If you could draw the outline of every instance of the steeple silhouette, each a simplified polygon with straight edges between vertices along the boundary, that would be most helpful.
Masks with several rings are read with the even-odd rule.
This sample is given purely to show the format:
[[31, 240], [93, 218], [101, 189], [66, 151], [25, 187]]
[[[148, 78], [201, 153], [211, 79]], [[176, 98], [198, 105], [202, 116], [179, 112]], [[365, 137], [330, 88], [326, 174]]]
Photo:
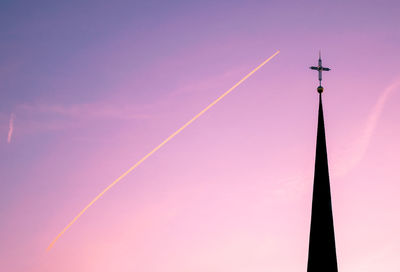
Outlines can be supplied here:
[[[331, 199], [330, 185], [328, 165], [325, 133], [322, 98], [323, 87], [321, 85], [317, 88], [319, 95], [319, 102], [318, 123], [316, 149], [315, 166], [311, 221], [309, 244], [308, 267], [307, 272], [338, 272], [337, 263], [335, 241], [333, 221]], [[323, 68], [320, 63], [321, 68]]]
[[319, 95], [319, 111], [316, 149], [315, 168], [313, 194], [311, 221], [309, 245], [308, 267], [307, 271], [310, 272], [338, 272], [337, 265], [335, 242], [333, 221], [331, 199], [328, 165], [326, 144], [322, 101], [321, 93]]

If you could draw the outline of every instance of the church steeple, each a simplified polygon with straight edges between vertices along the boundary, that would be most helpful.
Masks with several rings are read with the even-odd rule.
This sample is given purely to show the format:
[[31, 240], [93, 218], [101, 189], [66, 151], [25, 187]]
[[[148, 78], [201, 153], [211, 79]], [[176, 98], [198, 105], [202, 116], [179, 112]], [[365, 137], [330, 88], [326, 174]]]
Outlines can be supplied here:
[[[319, 99], [318, 126], [317, 135], [314, 181], [311, 220], [310, 235], [309, 239], [308, 272], [338, 272], [333, 221], [331, 198], [328, 164], [323, 111], [322, 100], [323, 87], [321, 85], [318, 87]], [[320, 60], [318, 71], [321, 72], [329, 68], [323, 68]]]

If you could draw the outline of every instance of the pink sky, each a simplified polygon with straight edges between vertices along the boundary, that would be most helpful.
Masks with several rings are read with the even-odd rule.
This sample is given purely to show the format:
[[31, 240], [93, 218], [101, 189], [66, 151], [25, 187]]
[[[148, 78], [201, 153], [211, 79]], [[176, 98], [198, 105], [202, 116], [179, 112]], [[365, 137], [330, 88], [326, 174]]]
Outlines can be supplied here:
[[[318, 104], [316, 73], [307, 68], [317, 63], [318, 49], [322, 50], [323, 63], [333, 69], [324, 75], [325, 92], [323, 96], [339, 271], [400, 271], [400, 219], [400, 177], [398, 169], [400, 125], [400, 34], [398, 30], [400, 5], [396, 0], [372, 3], [273, 1], [179, 3], [150, 1], [143, 3], [94, 1], [59, 4], [58, 2], [0, 3], [1, 49], [4, 54], [0, 61], [0, 265], [1, 271], [114, 271], [173, 272], [219, 271], [242, 272], [277, 271], [284, 272], [306, 270]], [[61, 238], [49, 253], [45, 249], [53, 239], [78, 212], [111, 182], [172, 133], [278, 49], [281, 53], [194, 123], [151, 157], [99, 200]], [[8, 144], [10, 116], [14, 116], [12, 139]]]

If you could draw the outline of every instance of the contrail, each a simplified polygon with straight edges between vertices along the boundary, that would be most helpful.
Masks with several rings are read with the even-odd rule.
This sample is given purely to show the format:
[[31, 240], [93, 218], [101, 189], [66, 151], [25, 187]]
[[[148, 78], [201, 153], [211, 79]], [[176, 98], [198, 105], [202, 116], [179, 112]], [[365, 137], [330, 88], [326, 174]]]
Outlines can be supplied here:
[[11, 143], [13, 133], [14, 129], [14, 125], [15, 115], [13, 112], [10, 117], [9, 124], [9, 128], [7, 140], [7, 143]]
[[262, 67], [279, 53], [279, 50], [271, 56], [254, 69], [244, 77], [232, 87], [210, 104], [195, 116], [167, 138], [160, 144], [151, 151], [130, 168], [115, 180], [93, 199], [86, 207], [81, 210], [78, 214], [56, 237], [50, 244], [47, 249], [48, 252], [60, 237], [79, 219], [79, 217], [83, 215], [87, 209], [91, 207], [95, 202], [122, 179], [137, 167], [149, 157], [163, 146], [178, 134], [207, 111], [237, 87], [253, 74]]

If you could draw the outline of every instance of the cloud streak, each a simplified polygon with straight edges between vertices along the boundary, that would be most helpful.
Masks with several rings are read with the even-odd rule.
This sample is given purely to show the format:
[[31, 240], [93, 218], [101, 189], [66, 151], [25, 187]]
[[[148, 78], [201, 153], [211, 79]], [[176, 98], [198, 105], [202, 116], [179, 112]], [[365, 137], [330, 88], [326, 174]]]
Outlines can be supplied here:
[[14, 128], [15, 112], [18, 116], [18, 122], [19, 126], [18, 131], [19, 135], [42, 133], [49, 131], [55, 131], [72, 130], [92, 124], [97, 121], [106, 122], [129, 122], [135, 120], [143, 120], [157, 117], [157, 114], [151, 112], [152, 105], [130, 105], [126, 103], [99, 102], [76, 104], [63, 104], [47, 102], [40, 102], [38, 103], [26, 103], [17, 105], [14, 110], [12, 119], [9, 115], [2, 116], [5, 123], [9, 121], [9, 125], [8, 138], [10, 143]]
[[366, 127], [362, 144], [363, 148], [363, 152], [365, 152], [368, 146], [372, 136], [373, 132], [375, 129], [379, 118], [382, 112], [388, 98], [390, 94], [400, 87], [400, 80], [397, 81], [386, 88], [379, 98], [372, 111], [368, 119]]
[[385, 105], [389, 97], [394, 91], [400, 87], [400, 80], [397, 80], [386, 88], [383, 92], [379, 97], [378, 100], [371, 111], [367, 119], [365, 127], [361, 137], [352, 152], [354, 154], [350, 157], [350, 161], [346, 161], [346, 163], [341, 164], [335, 172], [336, 175], [340, 176], [344, 175], [348, 172], [360, 162], [364, 156], [369, 146], [374, 132]]
[[11, 142], [14, 130], [14, 126], [15, 114], [13, 113], [11, 113], [9, 121], [9, 128], [8, 132], [7, 143], [9, 143], [10, 145]]
[[115, 105], [104, 103], [95, 103], [93, 104], [77, 104], [71, 105], [49, 104], [35, 104], [37, 105], [24, 104], [19, 106], [18, 109], [25, 112], [36, 114], [52, 114], [72, 118], [76, 118], [83, 119], [81, 118], [92, 119], [101, 118], [120, 119], [124, 120], [139, 119], [145, 119], [151, 117], [148, 115], [139, 113], [133, 109], [131, 105]]

